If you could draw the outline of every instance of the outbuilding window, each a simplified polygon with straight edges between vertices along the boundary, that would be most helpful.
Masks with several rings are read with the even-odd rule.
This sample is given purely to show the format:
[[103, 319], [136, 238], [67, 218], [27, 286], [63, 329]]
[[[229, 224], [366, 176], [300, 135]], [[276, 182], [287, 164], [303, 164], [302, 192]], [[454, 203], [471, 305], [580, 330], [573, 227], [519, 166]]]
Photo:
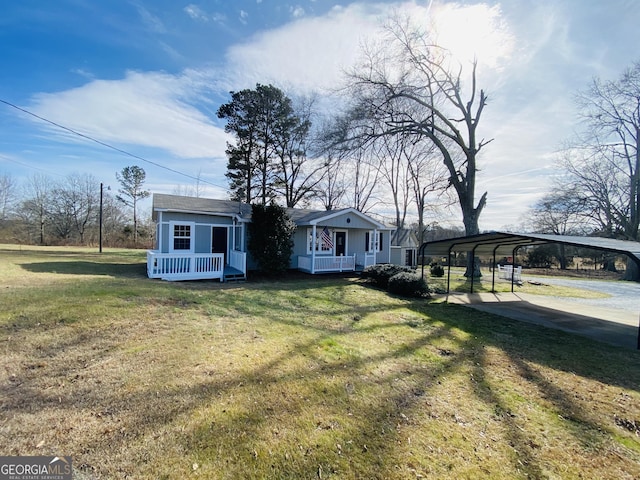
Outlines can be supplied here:
[[183, 253], [188, 253], [193, 251], [193, 225], [188, 223], [173, 223], [171, 229], [172, 233], [171, 250], [172, 252]]

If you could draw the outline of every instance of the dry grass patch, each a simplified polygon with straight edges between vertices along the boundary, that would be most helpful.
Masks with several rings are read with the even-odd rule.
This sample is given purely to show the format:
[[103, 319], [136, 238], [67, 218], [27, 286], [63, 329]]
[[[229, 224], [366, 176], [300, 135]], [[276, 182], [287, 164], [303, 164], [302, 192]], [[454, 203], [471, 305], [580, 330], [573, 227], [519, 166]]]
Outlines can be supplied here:
[[[637, 426], [640, 418], [640, 354], [562, 333], [504, 319], [458, 306], [395, 298], [352, 279], [299, 277], [290, 281], [248, 283], [229, 287], [213, 282], [168, 283], [144, 278], [143, 255], [111, 253], [99, 260], [79, 253], [75, 262], [37, 251], [18, 256], [0, 251], [0, 264], [14, 278], [0, 294], [0, 423], [0, 450], [6, 454], [70, 454], [79, 473], [89, 478], [342, 478], [640, 478], [640, 445]], [[82, 262], [107, 264], [98, 274], [83, 267]], [[45, 267], [70, 262], [59, 274]]]

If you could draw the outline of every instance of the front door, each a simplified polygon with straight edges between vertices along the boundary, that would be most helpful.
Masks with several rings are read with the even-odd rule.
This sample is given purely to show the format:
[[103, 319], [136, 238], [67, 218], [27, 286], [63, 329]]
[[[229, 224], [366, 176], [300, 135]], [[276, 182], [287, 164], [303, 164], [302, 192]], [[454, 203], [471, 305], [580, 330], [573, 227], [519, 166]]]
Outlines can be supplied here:
[[335, 256], [346, 256], [346, 232], [342, 231], [336, 231], [335, 234]]
[[414, 266], [414, 250], [412, 249], [407, 249], [405, 255], [405, 265], [410, 266]]
[[211, 253], [221, 253], [225, 255], [224, 259], [224, 263], [226, 264], [227, 242], [227, 227], [212, 227], [212, 244]]

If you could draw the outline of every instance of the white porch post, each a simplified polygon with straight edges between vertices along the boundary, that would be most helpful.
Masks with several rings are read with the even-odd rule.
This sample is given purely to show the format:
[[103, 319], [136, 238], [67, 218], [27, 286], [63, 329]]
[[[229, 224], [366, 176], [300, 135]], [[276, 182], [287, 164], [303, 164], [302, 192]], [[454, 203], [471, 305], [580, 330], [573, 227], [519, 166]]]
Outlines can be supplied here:
[[315, 264], [316, 242], [316, 226], [317, 225], [313, 224], [312, 229], [312, 237], [311, 242], [312, 258], [311, 273], [314, 274], [315, 272]]
[[374, 227], [374, 231], [373, 236], [374, 234], [373, 243], [373, 244], [374, 265], [377, 264], [377, 253], [380, 247], [379, 242], [378, 234], [378, 230]]
[[158, 223], [157, 236], [158, 234], [157, 243], [157, 248], [158, 252], [163, 252], [162, 246], [163, 228], [163, 220], [162, 222], [163, 212], [159, 210], [158, 215]]
[[236, 230], [237, 220], [234, 216], [232, 226], [232, 244], [230, 250], [235, 250], [236, 240]]

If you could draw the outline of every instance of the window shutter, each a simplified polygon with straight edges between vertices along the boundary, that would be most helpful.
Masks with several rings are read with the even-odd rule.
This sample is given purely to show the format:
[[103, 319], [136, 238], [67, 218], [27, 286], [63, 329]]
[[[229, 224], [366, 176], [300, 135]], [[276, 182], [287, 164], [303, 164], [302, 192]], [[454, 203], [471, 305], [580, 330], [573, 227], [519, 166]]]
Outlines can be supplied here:
[[369, 252], [370, 240], [370, 234], [371, 233], [367, 232], [365, 234], [365, 252]]
[[383, 250], [383, 232], [379, 232], [379, 249], [378, 251], [382, 252]]

